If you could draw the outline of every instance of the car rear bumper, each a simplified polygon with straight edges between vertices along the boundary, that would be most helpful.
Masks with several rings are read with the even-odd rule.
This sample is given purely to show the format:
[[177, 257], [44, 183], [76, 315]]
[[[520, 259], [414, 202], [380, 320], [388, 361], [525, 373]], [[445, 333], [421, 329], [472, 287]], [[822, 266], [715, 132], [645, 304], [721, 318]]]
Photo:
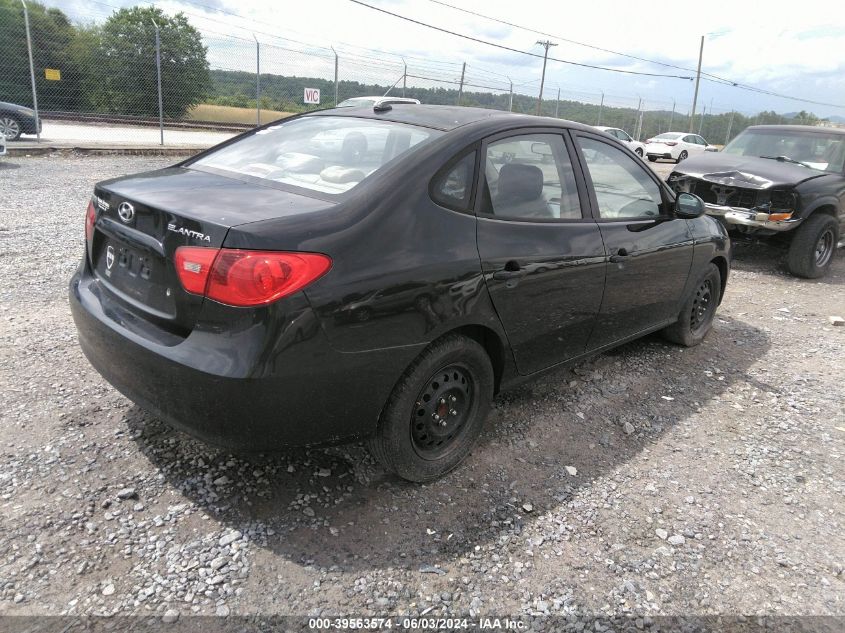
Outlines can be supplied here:
[[779, 232], [791, 230], [801, 223], [802, 218], [791, 218], [774, 221], [770, 220], [769, 214], [750, 209], [705, 203], [706, 214], [720, 219], [728, 225], [738, 225], [775, 231]]
[[276, 320], [261, 325], [252, 315], [250, 327], [229, 329], [216, 327], [198, 328], [176, 344], [163, 344], [144, 336], [140, 328], [133, 326], [117, 301], [109, 297], [92, 277], [86, 275], [84, 264], [70, 282], [69, 298], [81, 348], [93, 367], [123, 395], [174, 427], [211, 444], [235, 450], [264, 451], [285, 447], [340, 443], [372, 434], [382, 408], [401, 370], [397, 366], [398, 355], [386, 354], [384, 350], [348, 354], [332, 350], [304, 296], [286, 315], [282, 325]]

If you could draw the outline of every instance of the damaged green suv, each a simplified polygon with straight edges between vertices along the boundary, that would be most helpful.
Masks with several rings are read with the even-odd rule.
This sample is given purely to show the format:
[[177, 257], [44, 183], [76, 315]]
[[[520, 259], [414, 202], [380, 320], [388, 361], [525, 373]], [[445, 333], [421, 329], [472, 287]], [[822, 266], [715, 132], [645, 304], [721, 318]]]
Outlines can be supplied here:
[[829, 269], [845, 225], [845, 130], [825, 127], [771, 125], [748, 127], [721, 151], [690, 158], [677, 166], [668, 179], [669, 184], [677, 193], [686, 192], [695, 194], [704, 200], [707, 213], [723, 222], [730, 232], [769, 238], [788, 245], [787, 266], [792, 275], [807, 278], [823, 277]]

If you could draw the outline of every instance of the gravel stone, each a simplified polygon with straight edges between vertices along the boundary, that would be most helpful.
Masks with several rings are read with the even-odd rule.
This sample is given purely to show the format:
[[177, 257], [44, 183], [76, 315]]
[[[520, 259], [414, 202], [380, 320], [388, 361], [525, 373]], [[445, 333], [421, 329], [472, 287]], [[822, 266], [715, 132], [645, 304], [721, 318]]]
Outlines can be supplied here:
[[[829, 278], [807, 281], [785, 275], [779, 250], [735, 240], [733, 270], [712, 331], [698, 348], [679, 348], [654, 335], [575, 364], [496, 397], [482, 438], [464, 464], [439, 481], [413, 486], [387, 475], [360, 445], [239, 456], [189, 438], [125, 399], [93, 370], [80, 350], [67, 299], [67, 284], [83, 257], [83, 215], [96, 181], [174, 164], [176, 157], [61, 155], [0, 159], [0, 506], [0, 610], [9, 615], [136, 617], [138, 622], [188, 616], [387, 614], [476, 617], [511, 614], [524, 616], [536, 631], [649, 631], [669, 629], [660, 615], [746, 614], [750, 622], [781, 615], [840, 616], [842, 603], [845, 427], [845, 328], [832, 325], [827, 315], [844, 314], [845, 256], [837, 251]], [[674, 165], [651, 164], [665, 179]], [[123, 499], [116, 495], [128, 487], [136, 493]]]

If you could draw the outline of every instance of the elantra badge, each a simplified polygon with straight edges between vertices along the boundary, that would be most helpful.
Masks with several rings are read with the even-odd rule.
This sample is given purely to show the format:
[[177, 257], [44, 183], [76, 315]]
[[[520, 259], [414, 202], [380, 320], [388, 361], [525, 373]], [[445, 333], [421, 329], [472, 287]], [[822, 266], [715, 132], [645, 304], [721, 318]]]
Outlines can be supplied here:
[[135, 211], [133, 205], [127, 202], [122, 202], [118, 207], [118, 214], [121, 219], [124, 223], [129, 223], [134, 219]]

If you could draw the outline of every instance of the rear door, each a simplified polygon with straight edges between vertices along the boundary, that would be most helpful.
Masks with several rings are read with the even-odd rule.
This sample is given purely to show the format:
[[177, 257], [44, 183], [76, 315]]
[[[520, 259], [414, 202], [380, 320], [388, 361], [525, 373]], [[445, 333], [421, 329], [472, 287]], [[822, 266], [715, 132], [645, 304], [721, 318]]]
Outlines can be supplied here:
[[592, 208], [603, 239], [608, 264], [604, 298], [588, 348], [592, 350], [635, 335], [663, 323], [676, 315], [683, 290], [692, 264], [693, 240], [686, 221], [674, 217], [660, 182], [651, 170], [624, 150], [590, 133], [578, 132], [575, 137], [585, 168]]
[[476, 201], [478, 247], [486, 284], [509, 340], [520, 374], [529, 374], [583, 353], [601, 303], [605, 273], [604, 251], [598, 225], [583, 209], [589, 206], [583, 178], [573, 166], [571, 139], [559, 129], [538, 129], [512, 131], [492, 137], [483, 142], [479, 194]]

